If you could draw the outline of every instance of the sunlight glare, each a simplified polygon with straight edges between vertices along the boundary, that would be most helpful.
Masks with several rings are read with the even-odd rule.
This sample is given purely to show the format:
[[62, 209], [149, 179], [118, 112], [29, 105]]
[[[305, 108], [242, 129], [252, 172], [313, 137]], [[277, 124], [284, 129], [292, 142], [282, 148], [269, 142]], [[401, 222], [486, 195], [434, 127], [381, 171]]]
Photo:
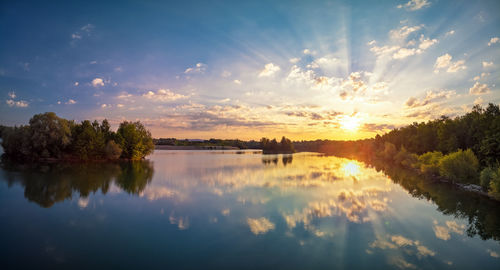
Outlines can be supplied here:
[[340, 122], [341, 128], [347, 131], [353, 132], [358, 130], [358, 129], [360, 125], [360, 119], [350, 116], [345, 116]]
[[360, 169], [359, 165], [352, 161], [351, 161], [344, 164], [343, 169], [345, 176], [356, 176], [360, 173]]

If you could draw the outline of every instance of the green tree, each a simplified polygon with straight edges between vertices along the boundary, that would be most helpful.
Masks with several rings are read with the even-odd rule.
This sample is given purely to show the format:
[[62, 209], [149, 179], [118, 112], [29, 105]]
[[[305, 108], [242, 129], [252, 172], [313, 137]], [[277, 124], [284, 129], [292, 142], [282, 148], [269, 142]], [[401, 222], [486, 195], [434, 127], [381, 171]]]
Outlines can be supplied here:
[[432, 151], [434, 152], [428, 152], [423, 154], [418, 157], [418, 159], [420, 170], [421, 173], [432, 176], [436, 176], [439, 175], [439, 163], [442, 158], [443, 158], [443, 154], [441, 152], [437, 151]]
[[154, 146], [152, 139], [151, 134], [140, 122], [128, 122], [126, 121], [121, 123], [117, 131], [117, 140], [121, 147], [122, 151], [121, 157], [134, 160], [142, 159], [147, 155], [153, 152]]
[[64, 150], [71, 144], [71, 132], [69, 122], [65, 119], [57, 117], [55, 113], [51, 112], [35, 115], [30, 119], [29, 123], [31, 146], [31, 153], [34, 157], [47, 158], [61, 158]]
[[490, 186], [490, 183], [500, 176], [497, 172], [498, 170], [492, 167], [487, 167], [483, 169], [480, 174], [480, 184], [483, 188], [487, 190]]
[[439, 171], [441, 176], [445, 177], [454, 182], [464, 183], [469, 184], [478, 184], [478, 173], [479, 163], [477, 158], [471, 150], [469, 149], [464, 151], [460, 150], [456, 152], [451, 153], [445, 156], [440, 160], [439, 165]]

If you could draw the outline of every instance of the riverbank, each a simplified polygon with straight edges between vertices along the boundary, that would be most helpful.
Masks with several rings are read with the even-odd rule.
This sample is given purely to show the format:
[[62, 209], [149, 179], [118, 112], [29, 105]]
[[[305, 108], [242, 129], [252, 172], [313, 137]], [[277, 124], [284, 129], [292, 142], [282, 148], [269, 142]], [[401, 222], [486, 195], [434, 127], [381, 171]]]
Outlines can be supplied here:
[[241, 150], [241, 149], [237, 147], [227, 146], [212, 146], [192, 145], [182, 146], [181, 144], [180, 146], [174, 145], [155, 145], [155, 150]]

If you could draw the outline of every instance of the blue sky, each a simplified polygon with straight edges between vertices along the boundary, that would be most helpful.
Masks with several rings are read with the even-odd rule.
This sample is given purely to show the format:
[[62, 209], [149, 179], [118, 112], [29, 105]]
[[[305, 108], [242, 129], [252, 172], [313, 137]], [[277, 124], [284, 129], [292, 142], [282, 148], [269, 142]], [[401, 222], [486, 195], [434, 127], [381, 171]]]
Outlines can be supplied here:
[[257, 139], [263, 136], [288, 136], [294, 139], [354, 139], [368, 137], [414, 121], [424, 121], [444, 115], [453, 116], [464, 114], [475, 104], [499, 103], [500, 97], [499, 81], [500, 49], [500, 1], [484, 1], [412, 0], [408, 1], [247, 1], [184, 1], [180, 2], [153, 1], [1, 1], [0, 11], [0, 124], [9, 125], [25, 124], [34, 113], [52, 111], [67, 119], [108, 119], [115, 126], [122, 120], [139, 120], [146, 124], [155, 137]]

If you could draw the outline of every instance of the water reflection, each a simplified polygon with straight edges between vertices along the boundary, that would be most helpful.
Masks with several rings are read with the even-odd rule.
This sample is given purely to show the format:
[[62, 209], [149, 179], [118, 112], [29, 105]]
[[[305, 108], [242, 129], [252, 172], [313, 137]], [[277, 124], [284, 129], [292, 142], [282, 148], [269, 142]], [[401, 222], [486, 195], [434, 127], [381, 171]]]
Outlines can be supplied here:
[[35, 202], [41, 206], [47, 208], [52, 206], [56, 203], [72, 198], [76, 194], [81, 197], [78, 203], [81, 207], [85, 207], [89, 201], [85, 199], [92, 193], [101, 192], [106, 195], [113, 184], [129, 194], [140, 194], [152, 180], [154, 170], [152, 162], [148, 161], [135, 161], [133, 162], [99, 163], [57, 163], [38, 165], [26, 165], [7, 163], [2, 163], [2, 167], [4, 176], [0, 178], [8, 182], [9, 186], [18, 183], [24, 187], [24, 196], [30, 201]]
[[[468, 223], [465, 230], [468, 236], [472, 237], [478, 235], [484, 240], [489, 239], [500, 240], [500, 215], [497, 214], [500, 209], [500, 202], [485, 197], [480, 195], [459, 189], [449, 184], [443, 183], [437, 183], [423, 179], [411, 171], [396, 167], [391, 167], [380, 163], [372, 164], [378, 171], [382, 171], [386, 174], [396, 183], [400, 185], [405, 189], [414, 197], [421, 199], [425, 199], [432, 202], [438, 206], [437, 210], [445, 214], [453, 217], [466, 219]], [[442, 226], [438, 226], [434, 225], [437, 237], [444, 240], [449, 240], [448, 231], [458, 232], [455, 226], [447, 224], [448, 229], [444, 230]]]
[[[371, 265], [379, 265], [383, 268], [441, 268], [448, 265], [468, 267], [457, 254], [476, 252], [471, 262], [497, 258], [500, 253], [498, 243], [471, 238], [477, 234], [482, 238], [499, 240], [500, 221], [498, 215], [499, 204], [486, 198], [455, 189], [451, 186], [427, 182], [408, 171], [376, 164], [368, 164], [353, 160], [311, 153], [284, 155], [241, 154], [234, 152], [158, 151], [150, 157], [152, 162], [104, 164], [82, 164], [52, 165], [33, 168], [3, 168], [4, 176], [0, 175], [10, 185], [17, 183], [23, 185], [26, 199], [47, 207], [73, 196], [78, 197], [78, 206], [86, 211], [76, 212], [108, 216], [104, 230], [107, 235], [109, 226], [121, 227], [123, 222], [135, 224], [130, 234], [155, 247], [149, 254], [158, 254], [157, 261], [172, 254], [185, 254], [181, 259], [192, 258], [193, 247], [204, 246], [201, 252], [224, 250], [230, 257], [249, 256], [247, 261], [237, 263], [278, 262], [288, 268], [310, 268], [317, 259], [325, 269], [335, 267], [338, 261], [346, 260], [346, 268], [367, 268]], [[100, 200], [117, 201], [121, 203], [103, 203], [93, 209], [89, 208], [89, 194], [97, 192], [108, 193], [116, 187], [131, 196], [99, 196]], [[283, 256], [268, 257], [268, 254], [282, 252]], [[123, 232], [114, 236], [122, 240]], [[267, 254], [257, 253], [265, 247]], [[175, 250], [167, 244], [175, 242]], [[491, 269], [495, 262], [487, 261]], [[120, 212], [120, 218], [112, 217]], [[296, 256], [302, 261], [293, 261]], [[309, 260], [309, 264], [299, 264]]]
[[[278, 165], [279, 159], [279, 155], [263, 155], [262, 159], [262, 163], [265, 165]], [[292, 163], [293, 159], [293, 155], [291, 154], [283, 154], [281, 158], [282, 164], [283, 166], [287, 166], [287, 165]]]

